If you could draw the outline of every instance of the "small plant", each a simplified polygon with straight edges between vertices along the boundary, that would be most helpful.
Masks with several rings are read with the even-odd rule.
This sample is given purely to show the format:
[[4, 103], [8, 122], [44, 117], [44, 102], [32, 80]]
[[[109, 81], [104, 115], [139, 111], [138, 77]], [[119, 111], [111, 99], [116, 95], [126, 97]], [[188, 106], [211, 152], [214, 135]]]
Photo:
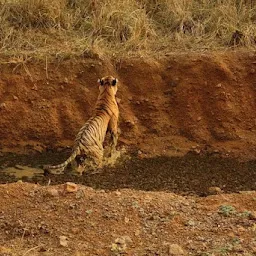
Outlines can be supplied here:
[[221, 205], [219, 208], [219, 213], [225, 216], [230, 216], [235, 214], [236, 212], [235, 208], [233, 206], [227, 205]]
[[238, 214], [240, 217], [245, 218], [249, 218], [251, 214], [251, 212], [246, 210], [247, 211], [244, 211]]
[[236, 245], [241, 243], [241, 241], [238, 237], [234, 237], [231, 241], [232, 245]]

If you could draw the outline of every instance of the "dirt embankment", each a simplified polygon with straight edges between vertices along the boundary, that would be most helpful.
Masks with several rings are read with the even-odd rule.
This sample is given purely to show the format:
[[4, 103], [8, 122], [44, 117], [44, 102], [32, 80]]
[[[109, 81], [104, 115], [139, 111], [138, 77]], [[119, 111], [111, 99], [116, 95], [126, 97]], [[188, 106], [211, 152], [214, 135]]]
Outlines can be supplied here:
[[98, 59], [83, 59], [40, 62], [18, 62], [1, 63], [0, 91], [0, 143], [2, 151], [26, 151], [32, 149], [41, 151], [47, 148], [54, 148], [65, 146], [70, 146], [78, 130], [90, 116], [97, 97], [98, 90], [96, 80], [107, 74], [117, 76], [120, 81], [118, 96], [120, 100], [120, 145], [124, 145], [128, 148], [139, 148], [141, 155], [169, 155], [182, 154], [192, 149], [198, 152], [203, 150], [238, 154], [252, 159], [256, 154], [256, 112], [255, 90], [256, 86], [256, 55], [252, 52], [229, 52], [227, 53], [206, 53], [171, 55], [160, 60], [144, 59], [129, 59], [116, 62], [111, 62]]

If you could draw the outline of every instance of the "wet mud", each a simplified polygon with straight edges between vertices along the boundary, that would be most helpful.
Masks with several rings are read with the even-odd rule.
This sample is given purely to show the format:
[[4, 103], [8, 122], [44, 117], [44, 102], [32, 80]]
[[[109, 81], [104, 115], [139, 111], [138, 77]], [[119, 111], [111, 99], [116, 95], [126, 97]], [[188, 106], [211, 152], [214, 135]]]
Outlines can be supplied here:
[[60, 163], [69, 155], [69, 151], [64, 151], [60, 152], [50, 152], [27, 155], [3, 154], [0, 160], [0, 183], [13, 182], [19, 180], [28, 181], [44, 185], [49, 184], [59, 184], [70, 181], [92, 187], [96, 189], [113, 190], [128, 188], [136, 190], [151, 191], [165, 191], [172, 192], [183, 195], [192, 195], [205, 196], [209, 194], [209, 187], [219, 187], [223, 192], [227, 193], [251, 190], [256, 190], [256, 174], [255, 170], [256, 166], [256, 161], [252, 161], [240, 162], [238, 159], [224, 158], [212, 155], [207, 155], [201, 156], [193, 153], [189, 153], [183, 157], [163, 157], [147, 158], [141, 159], [136, 156], [124, 159], [119, 159], [114, 167], [104, 167], [99, 173], [94, 173], [89, 171], [80, 176], [76, 175], [68, 168], [64, 174], [59, 175], [45, 174], [42, 169], [43, 164], [56, 163]]

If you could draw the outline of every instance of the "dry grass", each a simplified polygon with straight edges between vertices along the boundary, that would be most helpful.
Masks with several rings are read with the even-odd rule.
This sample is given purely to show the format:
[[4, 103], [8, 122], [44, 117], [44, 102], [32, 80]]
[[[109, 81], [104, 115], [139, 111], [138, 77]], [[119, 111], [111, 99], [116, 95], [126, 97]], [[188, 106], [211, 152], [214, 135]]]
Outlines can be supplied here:
[[53, 55], [60, 56], [100, 54], [106, 55], [129, 54], [159, 54], [174, 51], [216, 49], [234, 47], [243, 47], [254, 48], [256, 39], [256, 0], [249, 0], [139, 0], [107, 0], [103, 1], [97, 0], [0, 0], [0, 54], [5, 55], [15, 55], [20, 54], [32, 56], [38, 56]]

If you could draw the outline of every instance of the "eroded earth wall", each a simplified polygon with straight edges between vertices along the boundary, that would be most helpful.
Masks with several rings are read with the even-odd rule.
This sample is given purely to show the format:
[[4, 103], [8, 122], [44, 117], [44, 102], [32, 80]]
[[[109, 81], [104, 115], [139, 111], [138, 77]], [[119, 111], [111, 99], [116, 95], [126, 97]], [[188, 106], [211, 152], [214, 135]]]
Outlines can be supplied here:
[[139, 149], [141, 154], [177, 154], [186, 152], [190, 150], [203, 150], [209, 148], [217, 151], [224, 151], [228, 154], [234, 152], [240, 153], [254, 158], [256, 154], [256, 103], [255, 99], [256, 83], [256, 55], [252, 52], [241, 52], [178, 54], [172, 54], [159, 59], [141, 58], [134, 58], [124, 59], [120, 61], [84, 58], [46, 61], [30, 61], [10, 60], [1, 62], [0, 91], [0, 141], [1, 151], [18, 151], [37, 150], [41, 151], [47, 148], [56, 148], [64, 146], [71, 146], [74, 138], [79, 129], [92, 113], [98, 91], [97, 79], [108, 74], [118, 77], [120, 82], [118, 94], [120, 109], [120, 127], [121, 131], [119, 145], [129, 148]]

